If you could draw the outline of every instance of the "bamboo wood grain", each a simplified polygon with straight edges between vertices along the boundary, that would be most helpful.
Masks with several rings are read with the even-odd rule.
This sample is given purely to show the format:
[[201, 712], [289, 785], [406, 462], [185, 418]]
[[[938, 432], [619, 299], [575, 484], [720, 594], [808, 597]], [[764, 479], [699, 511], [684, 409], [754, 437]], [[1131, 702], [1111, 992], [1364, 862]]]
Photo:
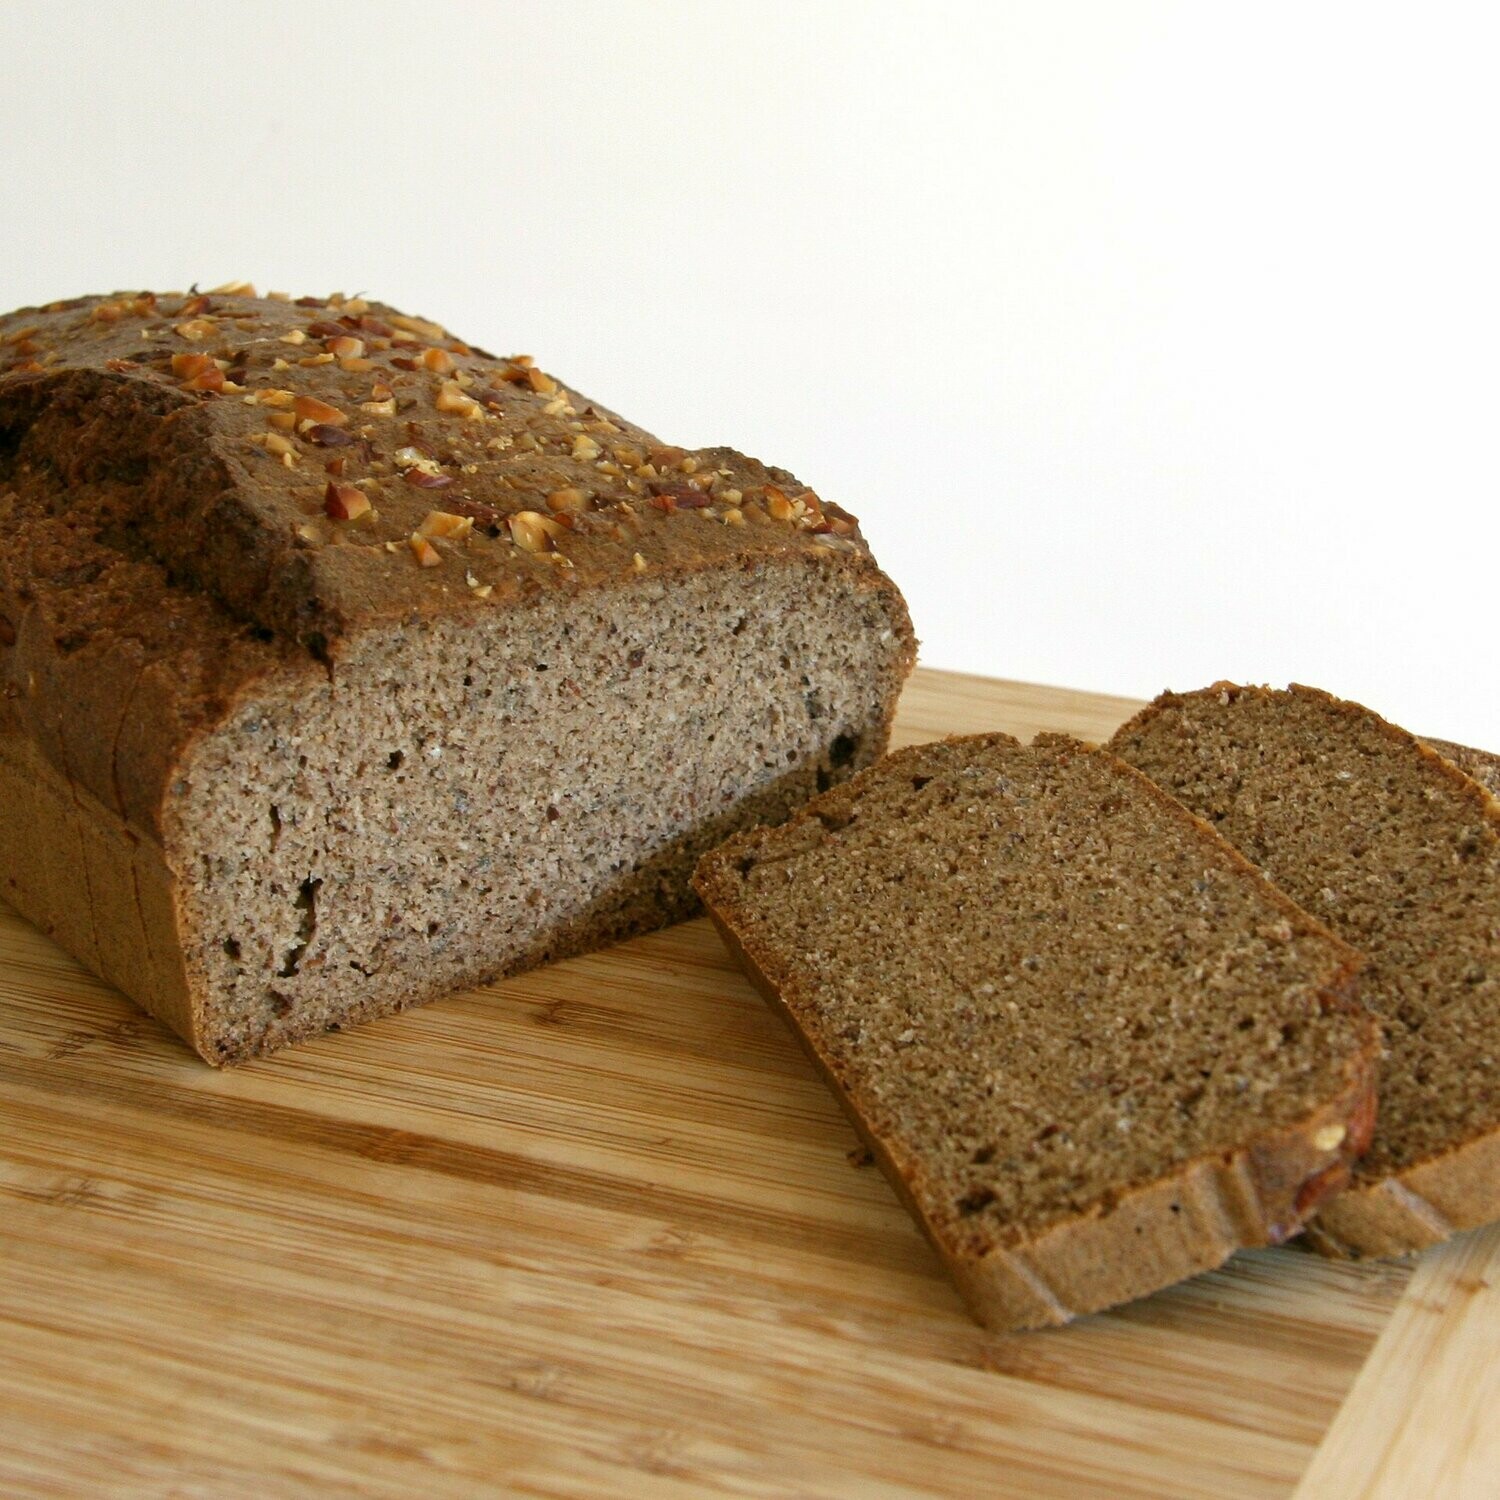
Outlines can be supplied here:
[[[838, 1109], [702, 920], [226, 1072], [215, 1072], [0, 905], [0, 1496], [706, 1496], [1285, 1497], [1292, 1492], [1402, 1296], [1408, 1268], [1332, 1264], [1293, 1250], [1260, 1252], [1131, 1307], [1044, 1334], [993, 1336], [969, 1321], [931, 1254], [877, 1172], [861, 1165]], [[1135, 706], [1129, 701], [922, 671], [904, 699], [898, 743], [968, 730], [1061, 728], [1102, 739]], [[1462, 1368], [1480, 1343], [1451, 1344]]]
[[1403, 1295], [1297, 1491], [1298, 1500], [1403, 1500], [1416, 1496], [1440, 1496], [1447, 1500], [1493, 1500], [1500, 1492], [1500, 1228], [1499, 1224], [1461, 1236], [1422, 1255]]

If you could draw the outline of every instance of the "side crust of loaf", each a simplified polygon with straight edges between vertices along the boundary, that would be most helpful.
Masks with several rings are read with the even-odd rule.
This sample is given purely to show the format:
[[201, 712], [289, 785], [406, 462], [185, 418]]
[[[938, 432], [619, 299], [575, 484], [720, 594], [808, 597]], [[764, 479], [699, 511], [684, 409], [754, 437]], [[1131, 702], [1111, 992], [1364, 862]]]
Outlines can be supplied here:
[[[1388, 1173], [1373, 1175], [1366, 1167], [1356, 1166], [1350, 1184], [1306, 1225], [1308, 1242], [1325, 1256], [1350, 1259], [1396, 1257], [1417, 1253], [1458, 1233], [1500, 1219], [1500, 1127], [1496, 1127]], [[1500, 804], [1493, 791], [1500, 782], [1500, 757], [1443, 741], [1424, 741], [1363, 706], [1340, 699], [1320, 689], [1294, 684], [1287, 693], [1323, 704], [1351, 723], [1372, 725], [1387, 742], [1411, 748], [1456, 791], [1478, 819], [1500, 836]], [[1118, 730], [1110, 744], [1128, 755], [1127, 743], [1165, 711], [1189, 701], [1244, 694], [1271, 695], [1275, 690], [1221, 682], [1193, 693], [1164, 693]]]
[[[1377, 1024], [1353, 999], [1361, 958], [1321, 928], [1330, 943], [1343, 954], [1342, 966], [1318, 992], [1324, 1009], [1356, 1013], [1365, 1022], [1360, 1049], [1347, 1057], [1341, 1087], [1299, 1118], [1262, 1130], [1232, 1149], [1203, 1154], [1027, 1238], [979, 1247], [944, 1233], [923, 1210], [924, 1169], [874, 1129], [857, 1085], [839, 1071], [835, 1050], [812, 1017], [799, 1016], [771, 976], [778, 962], [743, 939], [733, 924], [731, 888], [724, 874], [749, 835], [731, 841], [701, 862], [694, 883], [727, 948], [763, 997], [785, 1021], [941, 1259], [975, 1318], [995, 1330], [1019, 1330], [1059, 1324], [1153, 1292], [1223, 1263], [1237, 1250], [1281, 1243], [1303, 1229], [1309, 1217], [1345, 1186], [1376, 1125]], [[1269, 903], [1306, 924], [1309, 918], [1209, 827], [1132, 768], [1118, 761], [1118, 770], [1144, 790], [1170, 817], [1191, 823], [1238, 870], [1261, 886]], [[872, 772], [864, 772], [845, 787], [812, 802], [794, 819], [793, 828], [831, 805], [843, 806]]]

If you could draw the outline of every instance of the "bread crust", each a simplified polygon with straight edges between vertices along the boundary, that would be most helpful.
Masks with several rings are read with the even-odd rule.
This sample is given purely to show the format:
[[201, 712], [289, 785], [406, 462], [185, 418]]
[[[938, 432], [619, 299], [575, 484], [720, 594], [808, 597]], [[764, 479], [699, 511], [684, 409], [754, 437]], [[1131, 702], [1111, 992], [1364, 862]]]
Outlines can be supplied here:
[[[1462, 1231], [1500, 1219], [1500, 1127], [1376, 1179], [1362, 1177], [1357, 1167], [1348, 1186], [1307, 1224], [1307, 1240], [1321, 1253], [1332, 1258], [1378, 1258], [1411, 1255]], [[1438, 740], [1423, 741], [1363, 706], [1306, 685], [1291, 684], [1287, 692], [1317, 701], [1353, 721], [1375, 725], [1381, 734], [1395, 743], [1411, 746], [1472, 804], [1475, 814], [1500, 833], [1500, 806], [1485, 780], [1500, 776], [1500, 757]], [[1165, 692], [1119, 729], [1111, 742], [1118, 745], [1160, 713], [1194, 699], [1201, 700], [1227, 693], [1273, 697], [1277, 690], [1222, 681], [1192, 693]]]
[[[1021, 1330], [1057, 1324], [1150, 1293], [1221, 1264], [1239, 1249], [1280, 1243], [1299, 1232], [1321, 1203], [1339, 1192], [1373, 1133], [1376, 1115], [1377, 1025], [1354, 998], [1362, 959], [1298, 907], [1207, 825], [1131, 767], [1117, 760], [1117, 769], [1141, 787], [1172, 818], [1188, 821], [1297, 922], [1318, 929], [1344, 954], [1342, 966], [1319, 996], [1325, 1008], [1341, 1008], [1365, 1018], [1364, 1045], [1347, 1060], [1344, 1083], [1337, 1093], [1296, 1121], [1260, 1132], [1231, 1149], [1196, 1156], [1160, 1178], [1126, 1188], [1113, 1201], [1052, 1225], [1033, 1238], [1019, 1233], [1012, 1242], [976, 1246], [931, 1220], [923, 1207], [923, 1168], [876, 1131], [857, 1085], [838, 1070], [833, 1050], [811, 1022], [790, 1006], [769, 972], [776, 966], [735, 930], [730, 909], [733, 894], [723, 877], [753, 834], [736, 836], [700, 863], [694, 883], [723, 941], [751, 982], [791, 1030], [942, 1261], [976, 1320], [996, 1330]], [[812, 802], [787, 825], [787, 833], [856, 796], [869, 771]], [[1079, 744], [1062, 735], [1043, 735], [1037, 743]], [[1319, 1148], [1316, 1140], [1337, 1133], [1338, 1146]], [[1009, 737], [953, 737], [947, 743]]]

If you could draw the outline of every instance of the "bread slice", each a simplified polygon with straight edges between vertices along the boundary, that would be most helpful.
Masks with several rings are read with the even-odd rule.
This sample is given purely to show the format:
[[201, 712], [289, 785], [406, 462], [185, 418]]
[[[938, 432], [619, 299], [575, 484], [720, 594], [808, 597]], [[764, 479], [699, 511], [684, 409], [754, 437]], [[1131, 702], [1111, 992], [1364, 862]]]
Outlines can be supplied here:
[[1262, 879], [1234, 849], [1109, 753], [1051, 734], [1026, 747], [998, 733], [903, 750], [815, 801], [782, 828], [740, 834], [700, 862], [694, 883], [727, 943], [765, 996], [786, 1017], [946, 1264], [977, 1319], [998, 1330], [1060, 1323], [1215, 1267], [1238, 1248], [1283, 1240], [1341, 1183], [1372, 1129], [1377, 1028], [1352, 998], [1359, 957]]
[[1481, 785], [1494, 797], [1500, 798], [1500, 755], [1440, 739], [1426, 738], [1424, 742]]
[[745, 823], [774, 820], [881, 753], [915, 645], [904, 605], [848, 514], [779, 471], [727, 449], [672, 449], [520, 358], [494, 359], [431, 323], [361, 299], [271, 300], [237, 287], [209, 294], [84, 298], [0, 319], [0, 895], [218, 1064], [690, 916], [689, 877], [700, 853]]
[[1304, 686], [1282, 691], [1220, 684], [1198, 693], [1165, 694], [1117, 733], [1111, 747], [1216, 826], [1278, 885], [1367, 956], [1360, 997], [1383, 1019], [1386, 1051], [1380, 1076], [1380, 1126], [1349, 1190], [1321, 1211], [1309, 1235], [1328, 1254], [1389, 1255], [1409, 1252], [1500, 1216], [1500, 805], [1477, 783], [1410, 735], [1359, 705]]

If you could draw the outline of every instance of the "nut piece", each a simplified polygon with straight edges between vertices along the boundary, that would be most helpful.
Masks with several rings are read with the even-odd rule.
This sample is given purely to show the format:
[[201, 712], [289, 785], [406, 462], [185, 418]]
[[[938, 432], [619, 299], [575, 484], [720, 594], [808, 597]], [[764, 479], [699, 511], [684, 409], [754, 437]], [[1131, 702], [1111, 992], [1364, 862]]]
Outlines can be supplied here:
[[1347, 1130], [1344, 1124], [1330, 1124], [1320, 1129], [1314, 1136], [1313, 1143], [1318, 1151], [1332, 1151], [1341, 1145], [1347, 1134]]
[[435, 405], [438, 411], [456, 414], [471, 420], [483, 418], [483, 409], [477, 401], [467, 395], [455, 380], [442, 382], [435, 400]]
[[288, 389], [267, 387], [259, 389], [246, 397], [246, 404], [256, 404], [279, 408], [292, 406], [294, 401], [294, 393]]
[[212, 319], [200, 317], [186, 321], [175, 326], [174, 331], [180, 336], [190, 341], [200, 341], [212, 337], [218, 327]]
[[210, 295], [232, 295], [252, 298], [256, 297], [256, 290], [253, 284], [246, 281], [230, 282], [210, 289]]
[[438, 536], [461, 539], [470, 535], [474, 524], [472, 517], [439, 510], [429, 511], [415, 534], [426, 537]]
[[325, 513], [332, 519], [343, 521], [355, 520], [369, 513], [371, 509], [369, 498], [355, 486], [330, 481], [325, 490]]
[[773, 518], [780, 521], [792, 521], [796, 514], [795, 508], [784, 492], [774, 485], [765, 485], [766, 509]]
[[396, 329], [416, 334], [433, 342], [440, 342], [448, 337], [445, 329], [430, 321], [400, 314], [390, 314], [388, 320]]
[[556, 551], [555, 538], [566, 530], [554, 519], [534, 511], [521, 511], [509, 517], [508, 524], [514, 541], [526, 551], [536, 553]]
[[635, 572], [642, 573], [647, 571], [648, 565], [645, 558], [640, 552], [636, 552], [633, 557], [633, 561], [632, 565]]
[[601, 449], [597, 441], [585, 434], [579, 434], [574, 438], [571, 457], [591, 462], [599, 457]]
[[347, 424], [349, 417], [337, 408], [314, 397], [303, 395], [294, 397], [293, 407], [296, 418], [300, 421], [338, 426]]
[[587, 509], [589, 502], [588, 497], [582, 490], [572, 487], [567, 487], [549, 493], [546, 498], [549, 509], [555, 513], [576, 513]]
[[435, 373], [446, 374], [454, 370], [455, 362], [451, 355], [444, 350], [437, 348], [429, 348], [423, 352], [416, 363]]
[[408, 539], [408, 543], [418, 563], [424, 567], [438, 566], [442, 560], [439, 552], [426, 537], [414, 532]]

